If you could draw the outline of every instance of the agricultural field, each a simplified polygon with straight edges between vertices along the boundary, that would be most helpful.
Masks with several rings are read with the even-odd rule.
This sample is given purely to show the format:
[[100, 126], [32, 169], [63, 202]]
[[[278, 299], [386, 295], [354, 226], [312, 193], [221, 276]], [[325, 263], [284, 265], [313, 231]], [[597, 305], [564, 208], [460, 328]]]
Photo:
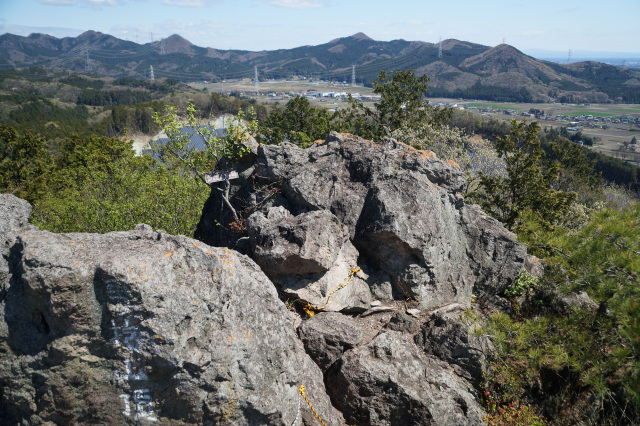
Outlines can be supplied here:
[[[544, 119], [537, 119], [542, 127], [567, 127], [572, 120], [555, 121], [551, 118], [560, 115], [575, 117], [581, 115], [590, 115], [603, 118], [618, 118], [622, 116], [630, 116], [640, 118], [640, 104], [596, 104], [582, 105], [576, 104], [491, 102], [453, 99], [429, 98], [433, 102], [439, 102], [451, 104], [491, 117], [507, 121], [512, 119], [523, 120], [531, 120], [535, 118], [519, 115], [533, 109], [542, 110], [550, 118]], [[325, 82], [321, 83], [304, 80], [288, 81], [277, 81], [259, 82], [260, 95], [254, 96], [258, 102], [269, 105], [277, 102], [286, 103], [288, 98], [269, 96], [269, 93], [290, 93], [303, 94], [311, 91], [324, 92], [343, 92], [364, 95], [373, 95], [372, 88]], [[626, 142], [630, 142], [633, 137], [640, 139], [640, 128], [634, 124], [614, 123], [607, 123], [610, 127], [605, 129], [586, 127], [581, 127], [580, 131], [584, 134], [598, 138], [594, 148], [605, 152], [618, 150]], [[255, 92], [255, 84], [249, 79], [220, 83], [191, 83], [190, 86], [198, 90], [205, 90], [211, 92]], [[344, 100], [329, 98], [312, 100], [311, 104], [331, 109], [345, 107], [349, 104]], [[514, 111], [513, 115], [505, 114], [505, 110]]]
[[[497, 119], [508, 120], [514, 119], [521, 120], [525, 119], [530, 120], [535, 118], [519, 115], [527, 112], [531, 109], [537, 109], [543, 111], [549, 117], [545, 119], [537, 119], [542, 127], [567, 127], [573, 119], [557, 121], [552, 118], [558, 115], [573, 117], [584, 115], [590, 115], [603, 118], [609, 117], [613, 119], [628, 116], [640, 118], [640, 105], [630, 104], [591, 104], [587, 105], [542, 103], [535, 104], [519, 103], [498, 103], [452, 100], [441, 100], [437, 101], [455, 102], [460, 106], [465, 106], [466, 108]], [[606, 123], [610, 128], [580, 127], [582, 133], [599, 139], [593, 147], [598, 150], [616, 150], [625, 142], [630, 142], [633, 137], [640, 139], [640, 128], [634, 123]], [[505, 110], [515, 111], [515, 115], [506, 115]]]

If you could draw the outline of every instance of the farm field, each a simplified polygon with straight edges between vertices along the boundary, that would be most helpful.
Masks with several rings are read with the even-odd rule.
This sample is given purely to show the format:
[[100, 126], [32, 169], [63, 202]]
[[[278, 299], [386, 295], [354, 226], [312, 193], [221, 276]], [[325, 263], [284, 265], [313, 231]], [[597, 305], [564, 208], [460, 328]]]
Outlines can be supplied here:
[[[595, 117], [614, 117], [627, 116], [640, 117], [640, 105], [634, 104], [591, 104], [587, 105], [573, 104], [492, 102], [454, 99], [428, 98], [433, 102], [451, 103], [478, 113], [498, 119], [508, 121], [512, 119], [523, 120], [532, 120], [532, 117], [525, 117], [518, 115], [533, 109], [541, 110], [551, 117], [558, 115], [567, 115], [571, 117], [582, 115], [591, 115]], [[335, 91], [364, 95], [373, 95], [372, 88], [339, 84], [311, 82], [306, 80], [288, 81], [260, 81], [259, 88], [261, 94], [255, 97], [257, 101], [268, 105], [278, 102], [282, 104], [286, 103], [287, 99], [279, 99], [267, 94], [278, 92], [284, 92], [305, 93], [310, 91], [327, 92]], [[630, 142], [633, 137], [640, 139], [640, 129], [634, 125], [619, 123], [608, 123], [611, 127], [607, 129], [589, 128], [581, 128], [582, 133], [599, 138], [593, 148], [599, 150], [617, 150], [625, 141]], [[255, 92], [255, 85], [250, 79], [231, 81], [223, 83], [192, 83], [191, 86], [198, 90], [205, 89], [210, 92]], [[343, 100], [329, 98], [311, 100], [312, 104], [330, 109], [345, 107], [349, 104]], [[548, 119], [538, 121], [542, 127], [566, 127], [570, 121], [555, 121]], [[501, 111], [508, 109], [515, 111], [516, 115], [508, 115]], [[491, 109], [488, 111], [480, 111], [487, 108]], [[502, 112], [491, 112], [496, 109]]]
[[[615, 118], [623, 116], [640, 117], [640, 105], [626, 104], [592, 104], [586, 105], [543, 103], [532, 104], [524, 103], [495, 103], [453, 100], [449, 99], [443, 100], [439, 99], [436, 101], [453, 102], [484, 115], [488, 115], [494, 118], [508, 121], [514, 118], [518, 120], [532, 120], [532, 117], [524, 117], [518, 114], [528, 111], [533, 108], [543, 111], [550, 117], [561, 115], [573, 117], [581, 115], [591, 115], [595, 117], [608, 117]], [[617, 150], [625, 141], [630, 142], [633, 137], [640, 138], [640, 128], [633, 124], [615, 123], [606, 123], [611, 126], [607, 129], [583, 127], [579, 130], [584, 134], [600, 138], [593, 147], [598, 150]], [[538, 119], [539, 124], [543, 127], [565, 127], [573, 120], [563, 121], [556, 121], [549, 119]], [[517, 115], [508, 115], [503, 112], [479, 111], [486, 108], [503, 110], [508, 109], [515, 111]]]

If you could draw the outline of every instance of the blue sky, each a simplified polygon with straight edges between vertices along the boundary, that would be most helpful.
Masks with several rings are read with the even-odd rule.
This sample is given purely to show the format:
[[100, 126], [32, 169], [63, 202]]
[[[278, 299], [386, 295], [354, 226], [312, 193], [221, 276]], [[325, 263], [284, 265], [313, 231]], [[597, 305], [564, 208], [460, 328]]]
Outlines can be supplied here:
[[40, 32], [60, 37], [75, 36], [86, 30], [94, 30], [141, 43], [157, 40], [177, 33], [199, 46], [223, 49], [267, 50], [325, 43], [335, 38], [362, 32], [377, 40], [405, 39], [431, 42], [451, 38], [493, 46], [505, 41], [521, 50], [538, 49], [561, 51], [578, 50], [640, 53], [640, 0], [617, 0], [610, 2], [590, 0], [547, 0], [527, 1], [495, 0], [413, 1], [401, 0], [165, 0], [0, 0], [0, 34], [7, 32], [20, 35]]

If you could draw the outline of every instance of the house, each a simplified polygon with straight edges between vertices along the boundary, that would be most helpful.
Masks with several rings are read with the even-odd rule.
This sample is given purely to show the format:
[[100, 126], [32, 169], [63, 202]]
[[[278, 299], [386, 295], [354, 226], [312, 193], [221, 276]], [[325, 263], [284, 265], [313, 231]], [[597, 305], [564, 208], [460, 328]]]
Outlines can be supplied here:
[[[204, 125], [197, 128], [190, 126], [185, 126], [180, 129], [180, 134], [184, 136], [187, 140], [185, 146], [187, 150], [192, 150], [201, 151], [207, 148], [207, 145], [202, 135], [198, 133], [197, 129], [205, 130], [211, 133], [212, 136], [219, 137], [224, 137], [227, 131], [223, 128], [215, 128], [212, 126]], [[143, 154], [149, 154], [159, 159], [158, 148], [166, 144], [171, 140], [167, 136], [150, 142], [151, 149], [143, 150]]]

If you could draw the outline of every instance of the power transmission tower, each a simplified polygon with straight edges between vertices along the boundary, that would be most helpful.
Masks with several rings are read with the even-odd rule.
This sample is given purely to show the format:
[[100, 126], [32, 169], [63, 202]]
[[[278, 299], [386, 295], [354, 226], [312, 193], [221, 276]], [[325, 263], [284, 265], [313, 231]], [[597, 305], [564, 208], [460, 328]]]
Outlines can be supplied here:
[[506, 38], [502, 38], [502, 44], [506, 44]]
[[160, 53], [161, 55], [165, 55], [165, 47], [164, 40], [161, 41], [160, 49]]
[[441, 36], [439, 41], [438, 48], [438, 58], [442, 58], [443, 57], [442, 48], [442, 40]]
[[352, 65], [352, 79], [351, 85], [354, 86], [356, 85], [356, 74], [355, 65]]
[[87, 73], [90, 69], [90, 61], [88, 48], [85, 48], [85, 55], [86, 59], [85, 70]]
[[150, 80], [155, 80], [153, 67], [154, 66], [150, 65]]
[[569, 49], [568, 54], [567, 64], [569, 64], [571, 61], [571, 57], [572, 51], [573, 50]]
[[255, 90], [257, 92], [259, 92], [259, 86], [258, 73], [257, 66], [254, 66], [255, 80], [254, 78]]

